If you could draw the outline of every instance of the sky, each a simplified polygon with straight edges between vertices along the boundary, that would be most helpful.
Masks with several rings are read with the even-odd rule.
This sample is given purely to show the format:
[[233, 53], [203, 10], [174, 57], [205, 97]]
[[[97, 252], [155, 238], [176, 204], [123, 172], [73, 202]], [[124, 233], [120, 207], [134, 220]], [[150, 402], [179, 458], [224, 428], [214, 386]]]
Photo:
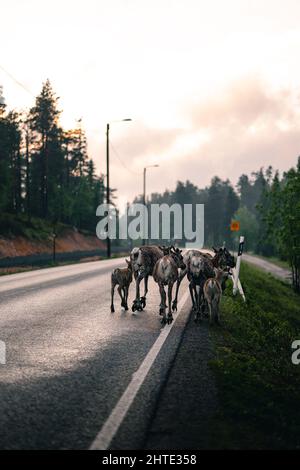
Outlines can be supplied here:
[[[150, 168], [147, 172], [147, 193], [175, 189], [176, 181], [188, 179], [202, 188], [216, 175], [235, 184], [241, 173], [250, 173], [270, 164], [283, 172], [295, 164], [300, 150], [300, 1], [296, 0], [179, 0], [0, 0], [0, 82], [8, 108], [30, 109], [44, 81], [49, 78], [59, 98], [62, 124], [67, 128], [74, 127], [77, 119], [82, 118], [87, 135], [89, 156], [94, 159], [98, 173], [105, 173], [105, 139], [106, 123], [110, 121], [111, 161], [111, 186], [116, 188], [120, 207], [142, 192], [142, 174], [144, 166], [159, 164], [159, 168]], [[119, 122], [124, 118], [131, 118], [132, 122]]]

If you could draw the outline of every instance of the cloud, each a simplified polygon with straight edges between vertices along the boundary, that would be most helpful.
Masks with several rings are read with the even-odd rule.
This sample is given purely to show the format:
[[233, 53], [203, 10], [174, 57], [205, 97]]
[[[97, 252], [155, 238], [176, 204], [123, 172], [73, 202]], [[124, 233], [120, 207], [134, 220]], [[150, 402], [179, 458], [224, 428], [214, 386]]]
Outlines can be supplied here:
[[217, 97], [211, 98], [204, 102], [193, 105], [188, 110], [193, 127], [210, 128], [217, 132], [235, 126], [239, 128], [248, 128], [255, 125], [272, 123], [279, 118], [283, 118], [292, 121], [295, 115], [291, 102], [292, 98], [291, 92], [287, 90], [282, 90], [275, 92], [270, 92], [265, 84], [255, 77], [242, 80], [236, 81], [231, 86], [219, 93]]
[[205, 187], [216, 174], [224, 179], [229, 178], [234, 185], [242, 173], [250, 173], [262, 167], [272, 166], [282, 171], [293, 166], [300, 151], [300, 116], [298, 110], [299, 96], [291, 90], [282, 89], [272, 90], [267, 84], [256, 78], [248, 78], [235, 82], [217, 95], [198, 102], [185, 105], [182, 111], [183, 128], [152, 128], [141, 122], [132, 122], [130, 128], [122, 129], [122, 133], [112, 137], [112, 142], [127, 167], [129, 172], [112, 156], [112, 185], [118, 189], [118, 196], [120, 201], [131, 200], [142, 191], [142, 169], [146, 164], [159, 163], [160, 168], [151, 170], [147, 175], [147, 192], [163, 192], [166, 188], [173, 189], [177, 180], [190, 180], [200, 187]]
[[300, 116], [297, 110], [297, 104], [300, 98], [290, 90], [269, 90], [267, 85], [257, 79], [251, 78], [236, 82], [218, 96], [190, 106], [186, 111], [190, 118], [190, 134], [205, 130], [209, 138], [204, 142], [193, 152], [183, 156], [184, 161], [189, 161], [189, 175], [199, 175], [199, 181], [191, 180], [197, 184], [205, 184], [215, 173], [224, 178], [230, 178], [234, 183], [242, 172], [250, 173], [262, 166], [266, 167], [270, 164], [281, 170], [286, 169], [293, 165], [300, 150]]
[[148, 159], [160, 159], [162, 154], [163, 154], [170, 149], [176, 140], [183, 132], [183, 130], [178, 128], [165, 129], [161, 128], [152, 128], [140, 121], [137, 122], [133, 121], [132, 124], [131, 129], [127, 128], [125, 132], [115, 138], [111, 136], [111, 140], [114, 146], [119, 149], [126, 161], [131, 163], [136, 169], [142, 169], [144, 164], [147, 164]]

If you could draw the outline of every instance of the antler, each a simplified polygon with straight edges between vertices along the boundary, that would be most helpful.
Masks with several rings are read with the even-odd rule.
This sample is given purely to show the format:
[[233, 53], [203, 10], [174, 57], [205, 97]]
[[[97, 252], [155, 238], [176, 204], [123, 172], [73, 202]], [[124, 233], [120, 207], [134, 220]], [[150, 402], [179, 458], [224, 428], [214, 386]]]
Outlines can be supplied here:
[[164, 255], [168, 255], [170, 252], [170, 247], [167, 247], [163, 245], [164, 246], [159, 246], [159, 248], [163, 251]]

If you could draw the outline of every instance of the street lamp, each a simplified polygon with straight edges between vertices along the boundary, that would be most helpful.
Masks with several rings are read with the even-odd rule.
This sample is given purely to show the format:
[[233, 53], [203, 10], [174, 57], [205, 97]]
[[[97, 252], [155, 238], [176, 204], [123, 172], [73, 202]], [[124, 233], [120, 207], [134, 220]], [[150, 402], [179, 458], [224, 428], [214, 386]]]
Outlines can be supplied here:
[[[109, 170], [109, 137], [110, 123], [107, 123], [106, 130], [106, 165], [107, 169], [106, 180], [107, 185], [106, 186], [106, 202], [109, 208], [110, 200], [110, 191]], [[108, 233], [107, 240], [107, 257], [110, 258], [111, 256], [111, 241]], [[131, 121], [133, 120], [130, 118], [126, 118], [121, 120], [116, 121], [112, 121], [112, 123], [118, 122]]]
[[[148, 168], [156, 168], [160, 166], [157, 164], [153, 164], [155, 165], [151, 165], [144, 167], [143, 172], [143, 201], [144, 207], [146, 204], [146, 172]], [[143, 245], [145, 245], [145, 239], [143, 239]]]

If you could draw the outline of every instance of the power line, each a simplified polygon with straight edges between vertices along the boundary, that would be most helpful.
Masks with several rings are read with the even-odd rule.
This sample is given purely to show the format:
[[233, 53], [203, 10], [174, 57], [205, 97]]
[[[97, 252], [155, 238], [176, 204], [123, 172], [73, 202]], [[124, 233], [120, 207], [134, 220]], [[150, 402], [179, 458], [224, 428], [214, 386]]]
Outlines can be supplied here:
[[134, 175], [140, 175], [143, 173], [139, 173], [134, 171], [127, 167], [125, 163], [122, 160], [119, 154], [110, 141], [110, 146], [112, 149], [116, 157], [123, 167], [129, 172]]
[[9, 72], [2, 66], [0, 64], [0, 67], [15, 83], [21, 87], [28, 93], [35, 98], [34, 94], [24, 85], [18, 80]]

